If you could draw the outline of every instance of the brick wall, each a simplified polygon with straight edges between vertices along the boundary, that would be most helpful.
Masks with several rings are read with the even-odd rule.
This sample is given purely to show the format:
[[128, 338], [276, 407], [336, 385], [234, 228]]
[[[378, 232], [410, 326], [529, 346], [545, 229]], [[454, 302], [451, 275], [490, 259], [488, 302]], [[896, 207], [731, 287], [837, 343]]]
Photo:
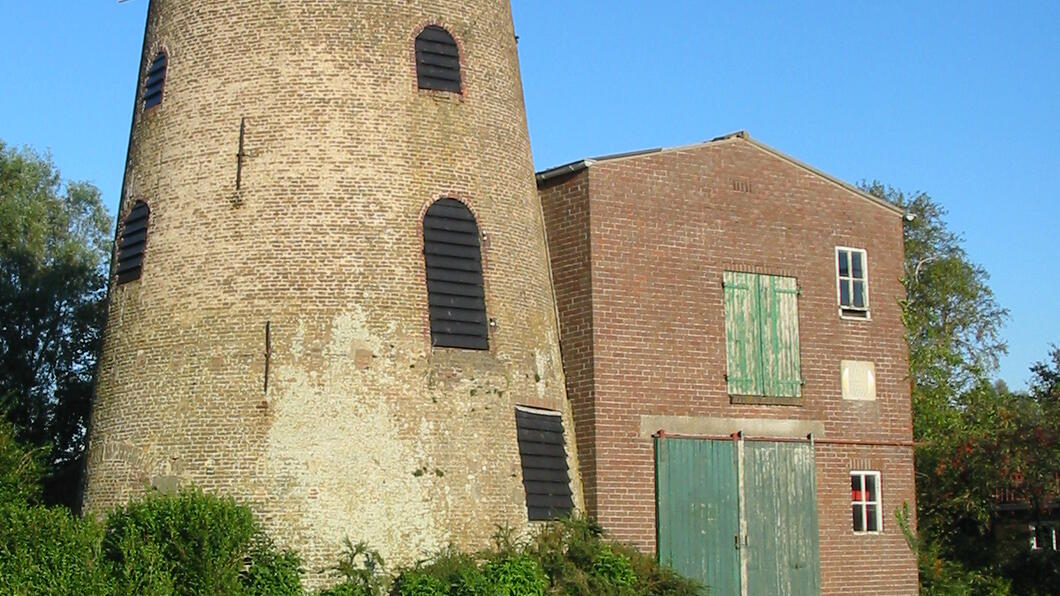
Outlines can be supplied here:
[[[218, 3], [153, 0], [149, 11], [141, 78], [159, 48], [169, 56], [163, 103], [145, 112], [137, 101], [120, 214], [141, 198], [151, 206], [150, 232], [141, 280], [113, 287], [92, 423], [85, 505], [90, 511], [103, 511], [153, 487], [193, 484], [249, 502], [283, 545], [299, 547], [311, 571], [330, 563], [345, 538], [370, 541], [391, 563], [407, 562], [450, 543], [469, 548], [483, 547], [498, 524], [527, 527], [514, 418], [517, 403], [564, 412], [571, 468], [578, 470], [562, 369], [541, 212], [536, 197], [510, 6], [506, 0], [377, 2], [230, 0]], [[441, 196], [457, 197], [473, 209], [482, 235], [487, 314], [493, 320], [489, 352], [430, 348], [421, 223], [426, 206]], [[446, 26], [460, 44], [464, 94], [418, 90], [412, 40], [427, 22]], [[235, 188], [240, 119], [246, 121], [241, 190]], [[271, 352], [266, 356], [265, 325], [270, 327]]]
[[[731, 431], [740, 430], [737, 419], [798, 421], [819, 426], [819, 439], [870, 442], [909, 442], [912, 434], [907, 355], [900, 315], [903, 251], [900, 215], [742, 138], [735, 137], [694, 147], [597, 162], [571, 179], [543, 183], [539, 191], [545, 210], [560, 313], [565, 366], [576, 371], [592, 363], [583, 383], [568, 377], [568, 392], [590, 434], [579, 438], [583, 462], [592, 461], [592, 470], [583, 466], [591, 512], [619, 538], [655, 550], [653, 447], [645, 416], [733, 421]], [[915, 563], [892, 514], [905, 503], [914, 506], [911, 447], [819, 446], [817, 453], [822, 579], [826, 592], [916, 593]], [[729, 269], [797, 277], [800, 286], [799, 317], [803, 395], [795, 406], [732, 404], [727, 391], [722, 274]], [[849, 471], [866, 458], [883, 473], [885, 530], [878, 536], [855, 536], [851, 529]], [[867, 249], [871, 320], [841, 320], [837, 308], [835, 246]], [[877, 401], [844, 401], [840, 393], [840, 360], [872, 360], [877, 368]], [[588, 212], [588, 235], [580, 233], [568, 219]], [[591, 292], [577, 284], [587, 273], [572, 268], [591, 263]]]
[[590, 253], [588, 244], [590, 227], [587, 174], [583, 173], [542, 190], [542, 205], [544, 212], [549, 250], [552, 255], [552, 276], [557, 298], [563, 295], [563, 303], [559, 304], [561, 344], [567, 391], [571, 399], [574, 423], [577, 430], [577, 447], [586, 499], [585, 504], [587, 514], [594, 517], [598, 515], [596, 499], [596, 478], [595, 409], [593, 371], [593, 337]]

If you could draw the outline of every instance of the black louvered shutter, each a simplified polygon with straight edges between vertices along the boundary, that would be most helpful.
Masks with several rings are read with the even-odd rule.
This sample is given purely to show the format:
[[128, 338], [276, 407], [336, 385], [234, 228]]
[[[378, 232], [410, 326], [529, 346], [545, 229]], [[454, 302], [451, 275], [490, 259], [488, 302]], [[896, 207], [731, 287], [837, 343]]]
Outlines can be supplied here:
[[144, 109], [159, 105], [162, 101], [167, 64], [167, 55], [163, 52], [159, 52], [154, 59], [149, 69], [145, 83], [144, 90]]
[[118, 284], [139, 279], [141, 275], [143, 259], [148, 229], [149, 209], [147, 204], [139, 200], [130, 211], [126, 218], [120, 234], [117, 253], [117, 262], [116, 271]]
[[545, 414], [516, 409], [516, 421], [519, 447], [529, 520], [548, 520], [569, 515], [573, 507], [563, 433], [562, 418], [557, 414]]
[[424, 218], [424, 247], [432, 346], [488, 350], [488, 329], [484, 297], [481, 255], [478, 228], [472, 213], [462, 202], [445, 197], [431, 204]]
[[422, 89], [433, 89], [461, 93], [461, 78], [459, 53], [455, 40], [445, 29], [437, 26], [429, 26], [424, 29], [416, 39], [415, 45], [417, 66], [418, 86]]

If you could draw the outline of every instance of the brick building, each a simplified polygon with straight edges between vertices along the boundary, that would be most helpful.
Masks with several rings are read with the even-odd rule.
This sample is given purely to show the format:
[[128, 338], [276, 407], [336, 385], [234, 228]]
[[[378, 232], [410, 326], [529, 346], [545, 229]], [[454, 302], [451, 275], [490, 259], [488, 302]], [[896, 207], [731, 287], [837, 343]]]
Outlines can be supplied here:
[[716, 593], [797, 594], [916, 594], [916, 564], [894, 514], [905, 505], [914, 510], [913, 450], [907, 356], [899, 302], [904, 298], [902, 211], [749, 138], [739, 132], [698, 145], [584, 160], [537, 174], [550, 249], [568, 394], [572, 401], [587, 512], [618, 536], [707, 581]]

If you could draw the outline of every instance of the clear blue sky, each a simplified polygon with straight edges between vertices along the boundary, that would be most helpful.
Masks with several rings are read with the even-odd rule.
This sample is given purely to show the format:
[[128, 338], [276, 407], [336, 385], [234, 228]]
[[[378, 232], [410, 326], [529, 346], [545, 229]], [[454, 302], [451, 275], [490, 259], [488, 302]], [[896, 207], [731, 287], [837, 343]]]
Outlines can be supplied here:
[[[1001, 377], [1017, 388], [1026, 383], [1030, 363], [1044, 358], [1051, 343], [1060, 343], [1060, 261], [1056, 245], [1060, 217], [1060, 1], [1009, 2], [719, 2], [703, 0], [513, 0], [535, 163], [539, 169], [586, 156], [699, 141], [739, 129], [850, 182], [877, 179], [907, 191], [924, 190], [949, 209], [949, 226], [965, 236], [968, 253], [991, 273], [994, 291], [1013, 316], [1004, 330], [1011, 352], [1002, 361]], [[132, 111], [147, 0], [46, 1], [0, 0], [0, 140], [50, 150], [65, 177], [95, 182], [112, 212], [119, 194]]]

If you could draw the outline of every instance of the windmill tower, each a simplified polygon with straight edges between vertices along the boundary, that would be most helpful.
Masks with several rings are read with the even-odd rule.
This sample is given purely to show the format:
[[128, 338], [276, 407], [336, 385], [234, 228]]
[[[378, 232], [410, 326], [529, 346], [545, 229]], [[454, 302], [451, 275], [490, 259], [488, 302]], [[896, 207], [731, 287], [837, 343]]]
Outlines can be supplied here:
[[91, 430], [84, 506], [99, 512], [150, 490], [194, 485], [248, 502], [282, 544], [300, 549], [310, 570], [329, 562], [345, 537], [369, 542], [391, 559], [406, 560], [445, 545], [481, 547], [498, 523], [518, 527], [579, 505], [581, 498], [540, 207], [537, 200], [510, 7], [508, 0], [316, 0], [312, 2], [151, 0], [147, 21], [141, 72], [120, 209], [107, 324]]

